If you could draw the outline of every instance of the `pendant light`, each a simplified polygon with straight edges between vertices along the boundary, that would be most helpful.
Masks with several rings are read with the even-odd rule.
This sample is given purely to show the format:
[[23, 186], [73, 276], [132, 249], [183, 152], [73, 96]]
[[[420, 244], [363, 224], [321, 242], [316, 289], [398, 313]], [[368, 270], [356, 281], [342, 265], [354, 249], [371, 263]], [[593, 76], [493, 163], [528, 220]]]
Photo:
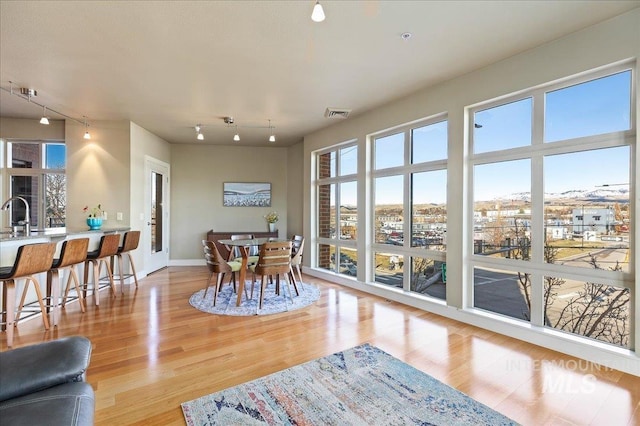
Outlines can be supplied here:
[[233, 138], [233, 140], [237, 142], [238, 141], [240, 141], [240, 137], [238, 131], [237, 125], [235, 126], [236, 128], [236, 132]]
[[49, 125], [50, 124], [47, 116], [46, 115], [46, 106], [43, 106], [43, 115], [41, 119], [40, 120], [40, 124], [47, 125]]
[[202, 126], [199, 124], [198, 123], [195, 127], [195, 130], [197, 134], [197, 140], [204, 140], [204, 137], [201, 131]]
[[321, 22], [325, 20], [325, 16], [322, 5], [319, 2], [319, 0], [317, 0], [315, 4], [311, 15], [311, 19], [315, 22]]

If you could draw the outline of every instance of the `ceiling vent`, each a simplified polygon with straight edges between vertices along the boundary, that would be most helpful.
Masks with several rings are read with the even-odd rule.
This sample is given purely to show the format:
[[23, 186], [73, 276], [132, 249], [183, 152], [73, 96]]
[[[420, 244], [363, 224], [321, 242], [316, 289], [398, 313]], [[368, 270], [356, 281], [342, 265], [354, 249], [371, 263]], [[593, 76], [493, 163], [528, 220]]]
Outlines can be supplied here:
[[349, 109], [331, 108], [327, 108], [324, 114], [325, 118], [337, 118], [346, 119], [350, 113], [352, 111]]

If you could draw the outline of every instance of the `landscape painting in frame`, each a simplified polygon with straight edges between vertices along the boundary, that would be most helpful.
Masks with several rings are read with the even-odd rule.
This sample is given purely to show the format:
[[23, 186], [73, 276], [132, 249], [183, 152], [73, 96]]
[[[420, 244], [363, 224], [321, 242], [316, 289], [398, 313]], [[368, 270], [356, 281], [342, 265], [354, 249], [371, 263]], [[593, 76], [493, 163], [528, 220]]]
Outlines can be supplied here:
[[225, 182], [223, 189], [223, 206], [238, 207], [271, 207], [271, 183], [243, 183]]

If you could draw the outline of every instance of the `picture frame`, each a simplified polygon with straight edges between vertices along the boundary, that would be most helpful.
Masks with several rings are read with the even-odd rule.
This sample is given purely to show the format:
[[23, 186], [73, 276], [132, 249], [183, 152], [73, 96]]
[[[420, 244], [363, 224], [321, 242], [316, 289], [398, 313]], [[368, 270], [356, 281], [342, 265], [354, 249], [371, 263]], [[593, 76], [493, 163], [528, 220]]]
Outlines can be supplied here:
[[271, 183], [266, 182], [223, 182], [223, 206], [230, 207], [271, 207]]

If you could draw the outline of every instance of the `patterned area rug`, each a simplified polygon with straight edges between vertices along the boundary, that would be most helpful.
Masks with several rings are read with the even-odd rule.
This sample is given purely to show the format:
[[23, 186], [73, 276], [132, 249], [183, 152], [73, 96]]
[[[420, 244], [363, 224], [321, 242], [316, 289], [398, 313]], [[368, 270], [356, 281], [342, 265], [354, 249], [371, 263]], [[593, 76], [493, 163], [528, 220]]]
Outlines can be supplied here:
[[424, 373], [406, 364], [368, 343], [351, 349], [318, 359], [209, 395], [181, 404], [187, 425], [405, 425], [515, 425], [512, 420]]
[[[298, 284], [300, 296], [295, 296], [295, 291], [292, 286], [293, 298], [290, 297], [289, 288], [285, 282], [281, 282], [281, 291], [279, 296], [275, 294], [275, 284], [269, 284], [266, 289], [262, 308], [258, 310], [259, 298], [259, 283], [256, 283], [253, 298], [248, 300], [244, 294], [240, 308], [236, 306], [237, 295], [233, 291], [232, 286], [226, 284], [218, 295], [216, 305], [213, 307], [213, 288], [208, 289], [207, 299], [203, 299], [204, 289], [193, 294], [189, 301], [192, 306], [202, 311], [213, 314], [243, 316], [272, 314], [295, 310], [310, 305], [319, 299], [320, 292], [317, 287], [307, 284]], [[249, 293], [251, 282], [247, 281], [245, 286]]]

